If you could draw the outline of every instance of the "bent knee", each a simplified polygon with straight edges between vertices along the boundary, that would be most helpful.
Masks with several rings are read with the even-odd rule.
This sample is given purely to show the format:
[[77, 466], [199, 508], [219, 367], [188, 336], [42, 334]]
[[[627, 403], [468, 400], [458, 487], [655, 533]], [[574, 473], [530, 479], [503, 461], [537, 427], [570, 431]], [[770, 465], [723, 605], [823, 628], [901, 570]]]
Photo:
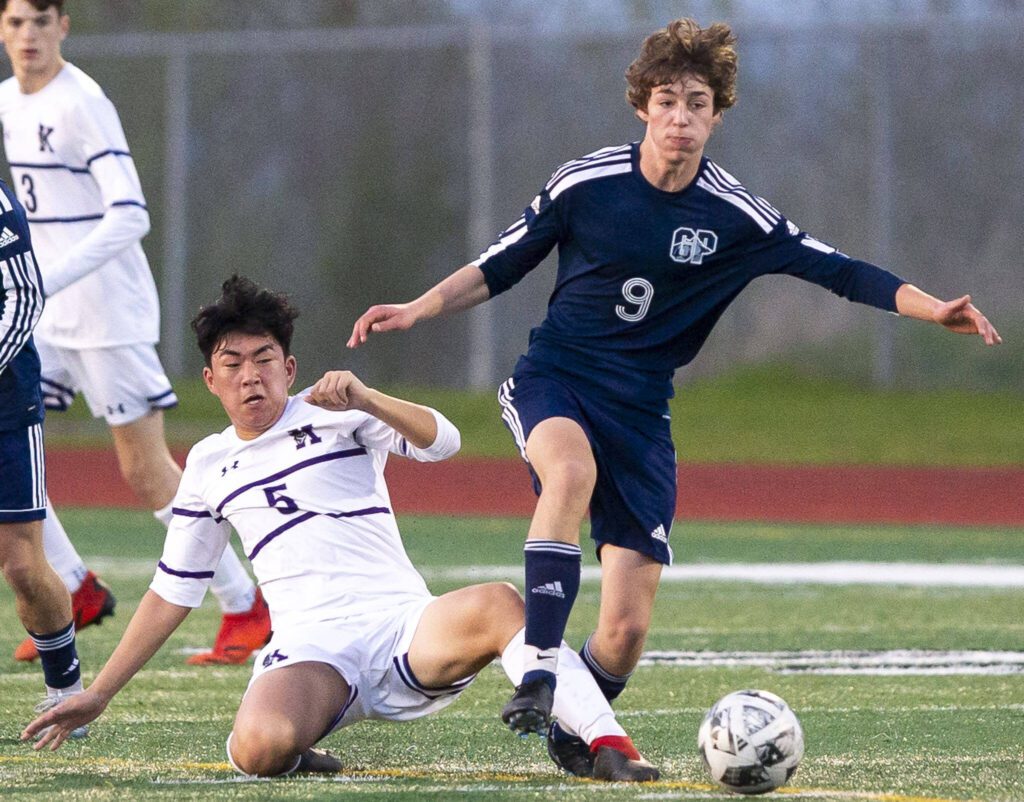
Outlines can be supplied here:
[[541, 481], [543, 492], [556, 495], [562, 498], [590, 498], [596, 483], [597, 472], [596, 465], [592, 458], [569, 456], [547, 464], [541, 476]]
[[279, 775], [292, 769], [302, 748], [298, 743], [294, 726], [285, 721], [261, 721], [258, 726], [236, 726], [230, 738], [228, 747], [230, 760], [238, 770], [245, 774], [266, 777]]

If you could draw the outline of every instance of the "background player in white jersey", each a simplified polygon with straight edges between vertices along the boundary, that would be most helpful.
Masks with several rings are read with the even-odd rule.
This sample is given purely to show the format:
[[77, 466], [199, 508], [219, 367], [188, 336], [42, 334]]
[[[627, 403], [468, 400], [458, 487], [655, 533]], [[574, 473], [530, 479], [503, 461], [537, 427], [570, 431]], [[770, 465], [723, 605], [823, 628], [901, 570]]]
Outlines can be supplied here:
[[[85, 693], [32, 722], [23, 738], [50, 727], [37, 746], [59, 746], [70, 729], [95, 719], [200, 601], [233, 527], [239, 534], [271, 607], [275, 635], [260, 655], [227, 743], [229, 761], [242, 773], [269, 776], [300, 770], [338, 771], [339, 762], [311, 747], [331, 731], [366, 719], [410, 720], [446, 707], [471, 683], [476, 673], [499, 656], [514, 683], [521, 678], [523, 607], [517, 589], [506, 583], [477, 584], [434, 598], [404, 551], [383, 474], [388, 453], [431, 462], [453, 455], [461, 444], [458, 430], [437, 411], [374, 391], [348, 371], [330, 371], [306, 392], [289, 397], [297, 366], [289, 350], [296, 313], [286, 298], [236, 276], [224, 283], [221, 300], [201, 310], [193, 322], [206, 363], [203, 373], [208, 388], [219, 398], [233, 425], [192, 448], [174, 505], [174, 517], [154, 581], [108, 663]], [[640, 758], [583, 663], [565, 646], [555, 711], [594, 748], [597, 779], [639, 781], [656, 779], [659, 772]]]
[[[349, 347], [365, 342], [370, 332], [407, 329], [419, 321], [472, 307], [511, 287], [558, 247], [558, 273], [544, 322], [531, 333], [529, 349], [499, 393], [502, 414], [532, 472], [539, 497], [525, 546], [527, 672], [502, 716], [513, 729], [543, 731], [547, 722], [560, 642], [580, 581], [579, 525], [588, 510], [603, 569], [599, 624], [580, 652], [610, 700], [623, 690], [642, 652], [663, 564], [671, 563], [669, 540], [676, 499], [676, 468], [669, 416], [673, 372], [695, 356], [721, 314], [744, 287], [759, 276], [779, 272], [817, 283], [842, 297], [981, 337], [989, 346], [1001, 341], [997, 332], [966, 296], [944, 303], [883, 269], [848, 256], [802, 232], [763, 199], [754, 195], [703, 154], [706, 143], [735, 98], [736, 54], [730, 27], [720, 23], [706, 29], [684, 18], [649, 36], [627, 73], [627, 98], [646, 127], [642, 141], [600, 150], [560, 167], [519, 219], [487, 251], [409, 304], [372, 306], [354, 325]], [[553, 754], [578, 763], [582, 746], [553, 726], [548, 741]]]
[[[42, 443], [43, 408], [39, 382], [39, 361], [31, 335], [43, 308], [42, 279], [35, 261], [25, 211], [5, 182], [0, 181], [0, 477], [0, 570], [14, 594], [18, 616], [40, 654], [48, 694], [37, 710], [46, 709], [82, 689], [70, 595], [46, 560], [43, 548], [42, 522], [46, 514], [45, 470]], [[85, 735], [84, 728], [74, 735]]]
[[[0, 0], [0, 33], [15, 75], [0, 85], [0, 121], [4, 130], [4, 144], [16, 189], [28, 213], [48, 300], [36, 334], [42, 365], [43, 396], [48, 409], [67, 409], [77, 392], [82, 392], [94, 416], [107, 419], [121, 473], [137, 495], [166, 526], [181, 471], [169, 452], [164, 435], [162, 411], [178, 403], [154, 348], [159, 338], [159, 305], [155, 286], [141, 243], [151, 224], [138, 176], [115, 108], [92, 78], [62, 58], [61, 45], [69, 30], [69, 17], [63, 13], [63, 0]], [[212, 586], [225, 614], [212, 651], [189, 659], [193, 663], [240, 663], [264, 643], [270, 631], [266, 606], [235, 553], [226, 551]], [[71, 591], [78, 627], [97, 622], [113, 611], [114, 597], [83, 564], [51, 508], [44, 525], [46, 555]], [[16, 659], [33, 660], [37, 652], [29, 639], [16, 649]]]

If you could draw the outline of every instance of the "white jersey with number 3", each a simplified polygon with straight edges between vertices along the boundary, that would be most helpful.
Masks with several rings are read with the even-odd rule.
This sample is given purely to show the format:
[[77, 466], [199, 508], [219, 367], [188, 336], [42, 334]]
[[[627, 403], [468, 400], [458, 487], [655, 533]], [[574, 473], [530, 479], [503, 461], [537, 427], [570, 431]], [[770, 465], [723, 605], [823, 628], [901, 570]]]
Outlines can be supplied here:
[[274, 629], [361, 614], [430, 595], [425, 583], [408, 558], [402, 543], [383, 474], [388, 452], [423, 461], [436, 461], [454, 454], [461, 445], [457, 428], [435, 411], [439, 433], [430, 448], [418, 449], [393, 429], [365, 412], [329, 412], [304, 402], [301, 395], [290, 398], [283, 416], [272, 428], [251, 441], [240, 440], [231, 427], [198, 443], [190, 453], [173, 507], [174, 517], [151, 589], [171, 604], [198, 607], [228, 541], [231, 526], [237, 531], [270, 608]]
[[14, 77], [0, 83], [0, 119], [15, 192], [27, 211], [34, 246], [48, 300], [35, 336], [59, 347], [83, 348], [155, 343], [159, 340], [159, 306], [155, 284], [140, 241], [149, 229], [149, 216], [136, 170], [116, 109], [94, 80], [68, 62], [41, 90], [25, 95]]

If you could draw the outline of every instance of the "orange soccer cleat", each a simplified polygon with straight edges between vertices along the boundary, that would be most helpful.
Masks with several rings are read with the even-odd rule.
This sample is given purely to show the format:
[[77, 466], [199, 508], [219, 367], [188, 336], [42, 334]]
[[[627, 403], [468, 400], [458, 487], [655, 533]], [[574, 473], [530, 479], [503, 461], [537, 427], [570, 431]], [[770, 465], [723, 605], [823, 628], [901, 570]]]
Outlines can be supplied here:
[[[94, 624], [100, 624], [103, 618], [113, 615], [116, 603], [116, 599], [107, 585], [90, 570], [86, 575], [80, 588], [71, 594], [73, 613], [76, 631]], [[14, 651], [14, 660], [30, 662], [38, 658], [38, 652], [31, 638], [26, 638]]]
[[243, 613], [223, 615], [221, 626], [211, 651], [194, 655], [188, 658], [187, 663], [191, 665], [220, 665], [245, 663], [255, 650], [261, 649], [269, 640], [271, 629], [269, 610], [260, 591], [257, 587], [254, 603], [251, 609]]

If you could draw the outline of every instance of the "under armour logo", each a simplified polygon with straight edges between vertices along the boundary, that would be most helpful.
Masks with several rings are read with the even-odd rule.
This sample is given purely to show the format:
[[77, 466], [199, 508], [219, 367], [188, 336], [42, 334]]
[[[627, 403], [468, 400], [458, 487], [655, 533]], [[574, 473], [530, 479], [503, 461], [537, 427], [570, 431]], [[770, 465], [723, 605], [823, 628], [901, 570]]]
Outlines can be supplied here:
[[125, 413], [124, 403], [119, 403], [115, 405], [106, 404], [107, 414], [112, 415], [116, 413], [123, 414]]
[[40, 123], [38, 131], [39, 143], [39, 151], [42, 152], [47, 151], [54, 152], [52, 145], [49, 141], [49, 137], [53, 132], [55, 128], [46, 126], [44, 124]]
[[670, 256], [673, 261], [698, 265], [702, 264], [704, 257], [714, 253], [717, 248], [718, 240], [717, 235], [713, 231], [702, 229], [695, 230], [687, 227], [680, 227], [674, 231], [670, 251]]
[[221, 471], [222, 477], [226, 476], [228, 470], [237, 469], [239, 463], [236, 459], [230, 466], [226, 466], [222, 467]]
[[310, 444], [317, 444], [322, 442], [322, 438], [315, 434], [314, 429], [312, 424], [308, 424], [296, 429], [288, 431], [289, 435], [293, 437], [296, 443], [296, 449], [300, 449], [305, 447], [307, 442], [307, 437]]
[[281, 654], [279, 650], [275, 649], [272, 653], [268, 654], [264, 659], [262, 663], [264, 667], [268, 667], [274, 663], [287, 660], [289, 656]]

